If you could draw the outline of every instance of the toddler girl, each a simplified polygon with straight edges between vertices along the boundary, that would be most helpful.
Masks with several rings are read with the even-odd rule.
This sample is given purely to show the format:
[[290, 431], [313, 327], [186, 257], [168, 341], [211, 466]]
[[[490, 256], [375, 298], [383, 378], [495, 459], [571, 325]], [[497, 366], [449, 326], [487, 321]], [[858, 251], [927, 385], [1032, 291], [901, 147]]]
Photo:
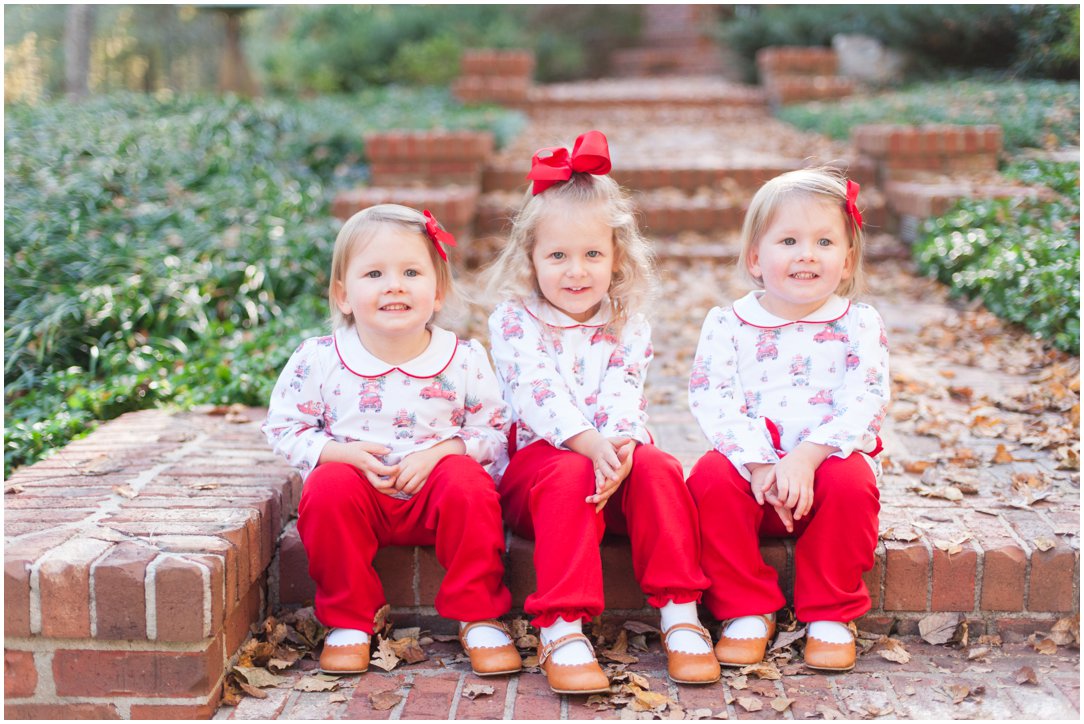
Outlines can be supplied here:
[[503, 583], [504, 536], [498, 493], [487, 469], [503, 463], [510, 420], [484, 349], [475, 341], [463, 341], [430, 321], [454, 291], [445, 247], [456, 243], [429, 213], [389, 204], [370, 207], [346, 221], [335, 242], [329, 291], [334, 334], [305, 340], [296, 350], [275, 385], [264, 430], [270, 444], [305, 477], [297, 527], [308, 555], [310, 573], [316, 583], [315, 610], [319, 621], [331, 628], [319, 661], [321, 669], [330, 673], [361, 673], [368, 668], [375, 613], [386, 601], [372, 562], [378, 548], [390, 545], [435, 545], [438, 562], [447, 570], [434, 604], [440, 614], [460, 621], [460, 638], [477, 675], [508, 673], [520, 670], [522, 662], [503, 625], [493, 619], [509, 611], [512, 597]]
[[768, 182], [754, 195], [743, 226], [739, 267], [760, 287], [726, 308], [712, 308], [704, 322], [688, 389], [692, 412], [714, 447], [695, 466], [687, 483], [699, 509], [704, 571], [712, 581], [704, 599], [711, 613], [724, 622], [715, 652], [723, 665], [738, 666], [759, 662], [775, 630], [774, 612], [785, 605], [775, 571], [760, 557], [758, 536], [796, 536], [794, 602], [797, 619], [808, 623], [804, 662], [811, 668], [847, 671], [855, 666], [854, 619], [868, 611], [871, 602], [861, 575], [872, 567], [878, 532], [878, 434], [889, 398], [888, 351], [882, 320], [872, 307], [849, 300], [861, 285], [862, 219], [856, 205], [858, 185], [827, 168], [788, 172]]
[[664, 647], [669, 653], [669, 676], [684, 683], [709, 683], [721, 677], [708, 634], [699, 623], [695, 606], [708, 582], [700, 569], [696, 514], [678, 460], [654, 447], [646, 426], [644, 376], [653, 356], [649, 324], [637, 311], [655, 281], [648, 247], [636, 227], [629, 201], [611, 177], [607, 140], [594, 130], [579, 137], [571, 154], [564, 148], [541, 149], [532, 160], [532, 187], [514, 220], [509, 242], [490, 271], [490, 291], [505, 298], [489, 319], [493, 360], [516, 422], [514, 453], [499, 485], [505, 519], [517, 534], [535, 540], [536, 591], [525, 600], [525, 610], [541, 629], [539, 661], [553, 690], [560, 693], [607, 692], [609, 683], [580, 627], [603, 610], [603, 585], [599, 544], [606, 528], [630, 535], [635, 576], [653, 606], [661, 608]]

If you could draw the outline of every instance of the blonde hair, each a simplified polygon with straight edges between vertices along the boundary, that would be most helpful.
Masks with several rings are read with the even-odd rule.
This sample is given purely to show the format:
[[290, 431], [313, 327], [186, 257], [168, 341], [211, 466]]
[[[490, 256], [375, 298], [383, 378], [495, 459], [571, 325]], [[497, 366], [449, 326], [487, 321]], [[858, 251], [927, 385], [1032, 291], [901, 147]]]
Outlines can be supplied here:
[[856, 228], [846, 210], [847, 179], [838, 169], [823, 166], [784, 173], [770, 180], [759, 189], [751, 201], [745, 217], [741, 233], [741, 249], [738, 262], [739, 273], [756, 286], [763, 289], [763, 280], [753, 276], [749, 269], [748, 261], [753, 246], [759, 242], [765, 230], [787, 202], [799, 197], [820, 199], [836, 205], [843, 217], [848, 236], [853, 263], [853, 271], [849, 279], [842, 280], [836, 291], [839, 295], [850, 298], [860, 293], [864, 287], [864, 276], [862, 268], [864, 231]]
[[395, 224], [417, 233], [423, 238], [436, 273], [437, 293], [447, 301], [456, 295], [449, 263], [440, 257], [436, 245], [426, 231], [427, 218], [417, 210], [397, 204], [380, 204], [357, 212], [344, 223], [338, 234], [334, 245], [328, 293], [332, 327], [336, 329], [354, 324], [353, 314], [342, 314], [336, 302], [335, 286], [337, 282], [345, 282], [345, 273], [351, 258], [372, 241], [378, 228], [384, 224]]
[[631, 200], [616, 181], [606, 175], [574, 173], [568, 182], [559, 183], [536, 195], [528, 190], [520, 208], [514, 216], [508, 242], [496, 260], [484, 273], [487, 294], [491, 297], [525, 300], [533, 296], [542, 297], [533, 266], [532, 257], [536, 241], [535, 233], [542, 217], [560, 203], [604, 204], [608, 225], [612, 228], [615, 256], [609, 291], [612, 316], [609, 327], [617, 334], [630, 316], [646, 306], [655, 293], [657, 283], [651, 248], [639, 229]]

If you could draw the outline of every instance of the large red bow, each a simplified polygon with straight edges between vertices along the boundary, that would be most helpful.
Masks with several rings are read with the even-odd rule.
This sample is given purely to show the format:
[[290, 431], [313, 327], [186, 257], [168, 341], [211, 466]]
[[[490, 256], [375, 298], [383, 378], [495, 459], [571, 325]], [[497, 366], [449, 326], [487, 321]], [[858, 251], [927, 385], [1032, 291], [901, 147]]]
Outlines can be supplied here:
[[857, 198], [861, 186], [850, 179], [847, 179], [846, 190], [846, 211], [848, 215], [853, 221], [855, 233], [861, 231], [863, 227], [863, 220], [862, 215], [857, 206]]
[[574, 172], [602, 175], [608, 173], [611, 169], [607, 140], [604, 134], [596, 130], [592, 130], [580, 135], [576, 140], [571, 155], [565, 147], [550, 147], [537, 150], [532, 158], [532, 166], [527, 178], [534, 181], [531, 195], [536, 195], [557, 183], [569, 180]]
[[449, 232], [440, 227], [436, 219], [429, 210], [424, 210], [423, 214], [427, 219], [425, 226], [427, 234], [434, 244], [440, 256], [444, 261], [448, 261], [448, 255], [444, 248], [446, 246], [457, 246], [454, 236]]

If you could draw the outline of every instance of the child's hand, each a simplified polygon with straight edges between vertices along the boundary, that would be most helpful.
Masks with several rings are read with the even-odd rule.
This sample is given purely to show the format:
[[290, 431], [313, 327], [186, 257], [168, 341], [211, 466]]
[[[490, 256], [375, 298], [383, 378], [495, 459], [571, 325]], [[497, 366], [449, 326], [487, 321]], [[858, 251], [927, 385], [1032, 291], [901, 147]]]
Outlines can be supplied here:
[[564, 444], [570, 449], [588, 458], [592, 461], [595, 470], [596, 480], [600, 477], [610, 480], [617, 479], [617, 471], [622, 467], [622, 461], [618, 456], [614, 444], [609, 440], [593, 429], [588, 429], [566, 440]]
[[751, 490], [757, 502], [762, 505], [765, 501], [771, 505], [788, 532], [793, 532], [793, 517], [791, 511], [780, 501], [775, 479], [776, 473], [776, 464], [746, 464], [751, 473]]
[[399, 471], [393, 482], [394, 489], [412, 495], [422, 488], [438, 462], [445, 456], [455, 454], [464, 454], [466, 449], [462, 440], [458, 438], [452, 438], [426, 449], [405, 456], [398, 465]]
[[814, 475], [820, 464], [839, 448], [808, 442], [802, 442], [776, 464], [775, 479], [778, 497], [781, 503], [793, 511], [795, 520], [800, 520], [810, 512], [814, 501]]
[[330, 441], [323, 447], [318, 463], [333, 462], [344, 462], [354, 466], [363, 474], [373, 487], [383, 493], [394, 494], [394, 478], [399, 472], [399, 465], [387, 466], [377, 457], [389, 454], [391, 449], [379, 444], [361, 441], [344, 442]]
[[615, 478], [609, 479], [602, 476], [600, 471], [596, 467], [596, 494], [586, 497], [586, 502], [596, 504], [596, 513], [602, 510], [610, 497], [614, 494], [632, 469], [633, 455], [637, 441], [626, 438], [610, 438], [609, 442], [614, 446], [620, 465]]

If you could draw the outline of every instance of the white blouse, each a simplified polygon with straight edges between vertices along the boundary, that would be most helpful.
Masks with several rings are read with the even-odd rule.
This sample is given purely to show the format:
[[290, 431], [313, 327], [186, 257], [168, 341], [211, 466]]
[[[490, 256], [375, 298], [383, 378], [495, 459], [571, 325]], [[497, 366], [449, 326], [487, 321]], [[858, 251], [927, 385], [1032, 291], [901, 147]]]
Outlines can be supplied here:
[[625, 437], [648, 443], [646, 401], [642, 392], [646, 373], [653, 356], [649, 325], [643, 315], [636, 314], [625, 323], [619, 339], [605, 328], [611, 317], [609, 299], [604, 299], [599, 312], [584, 323], [577, 322], [544, 301], [535, 299], [524, 302], [510, 300], [499, 305], [489, 318], [492, 355], [505, 400], [509, 403], [516, 422], [518, 450], [542, 438], [560, 449], [566, 440], [585, 430], [594, 429], [606, 437]]
[[750, 475], [744, 464], [779, 462], [764, 420], [771, 419], [780, 429], [783, 453], [791, 450], [803, 440], [838, 448], [837, 456], [872, 452], [888, 406], [890, 389], [888, 344], [882, 320], [873, 308], [835, 295], [806, 319], [792, 322], [773, 315], [761, 306], [758, 292], [751, 292], [728, 308], [713, 308], [704, 321], [689, 384], [690, 409], [714, 448], [729, 459], [746, 478]]
[[384, 362], [365, 349], [353, 326], [338, 329], [333, 335], [307, 339], [298, 347], [280, 375], [272, 393], [268, 415], [262, 428], [271, 446], [306, 478], [318, 461], [323, 447], [331, 440], [341, 442], [362, 441], [381, 444], [393, 451], [381, 458], [386, 465], [395, 465], [405, 456], [458, 436], [463, 440], [467, 454], [492, 472], [502, 469], [507, 460], [507, 437], [510, 426], [509, 411], [499, 393], [499, 385], [483, 348], [476, 340], [460, 341], [454, 333], [434, 326], [429, 346], [420, 356], [397, 367]]

